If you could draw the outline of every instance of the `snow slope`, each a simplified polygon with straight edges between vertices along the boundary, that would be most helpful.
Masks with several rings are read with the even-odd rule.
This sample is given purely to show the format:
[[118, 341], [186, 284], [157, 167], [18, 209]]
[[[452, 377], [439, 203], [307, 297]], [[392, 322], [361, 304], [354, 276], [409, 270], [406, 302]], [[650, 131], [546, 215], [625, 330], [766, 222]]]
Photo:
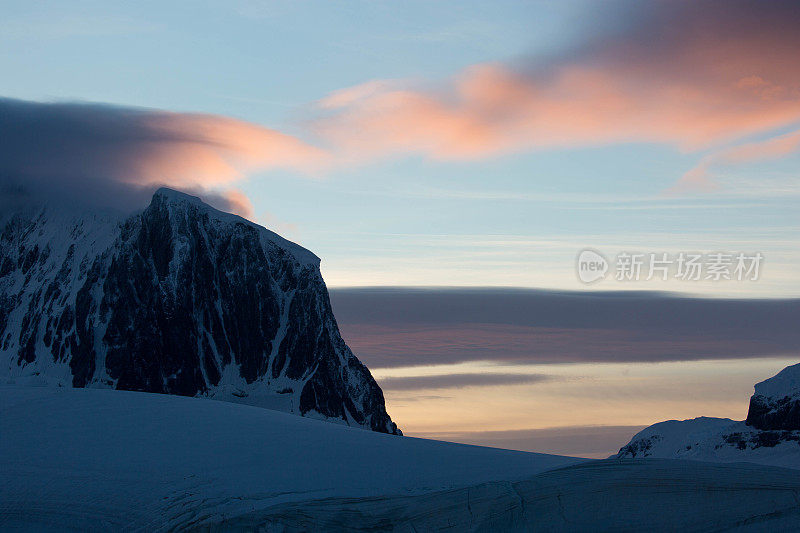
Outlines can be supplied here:
[[703, 530], [772, 531], [789, 530], [800, 521], [800, 478], [794, 470], [743, 464], [731, 465], [669, 460], [615, 460], [597, 461], [469, 446], [369, 432], [260, 408], [206, 399], [113, 390], [0, 386], [0, 530], [149, 531], [174, 530], [349, 531], [696, 531]]
[[0, 386], [0, 530], [22, 528], [90, 530], [107, 529], [146, 530], [206, 525], [287, 503], [328, 498], [409, 495], [461, 487], [496, 480], [520, 480], [544, 470], [576, 463], [580, 459], [462, 445], [369, 432], [261, 408], [206, 399], [112, 390]]
[[759, 383], [754, 386], [755, 396], [760, 396], [770, 398], [778, 399], [786, 397], [795, 398], [800, 397], [800, 363], [785, 368], [773, 377]]

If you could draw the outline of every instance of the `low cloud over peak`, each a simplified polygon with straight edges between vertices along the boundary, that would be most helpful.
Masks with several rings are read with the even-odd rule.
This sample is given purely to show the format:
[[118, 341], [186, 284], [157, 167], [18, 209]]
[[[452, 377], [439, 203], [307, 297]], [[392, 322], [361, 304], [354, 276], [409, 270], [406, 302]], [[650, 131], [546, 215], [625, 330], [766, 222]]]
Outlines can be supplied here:
[[313, 172], [325, 159], [321, 151], [287, 135], [251, 123], [214, 115], [179, 113], [87, 103], [42, 103], [0, 98], [0, 126], [5, 140], [0, 147], [0, 183], [7, 201], [11, 198], [23, 199], [30, 196], [60, 199], [69, 198], [126, 209], [139, 207], [157, 186], [164, 185], [198, 194], [219, 207], [247, 216], [252, 215], [252, 207], [246, 197], [232, 187], [250, 171], [277, 168], [289, 168], [302, 172]]

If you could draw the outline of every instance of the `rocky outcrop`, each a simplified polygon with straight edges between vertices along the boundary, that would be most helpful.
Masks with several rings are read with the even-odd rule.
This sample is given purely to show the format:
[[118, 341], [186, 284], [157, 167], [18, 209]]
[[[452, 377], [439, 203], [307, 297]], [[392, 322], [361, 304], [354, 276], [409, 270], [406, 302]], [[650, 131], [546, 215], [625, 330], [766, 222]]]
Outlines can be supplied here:
[[786, 368], [773, 377], [755, 385], [755, 393], [751, 398], [746, 421], [748, 425], [761, 430], [800, 430], [800, 363]]
[[389, 433], [400, 433], [386, 412], [382, 391], [364, 365], [354, 356], [339, 334], [316, 255], [245, 219], [215, 210], [192, 196], [161, 188], [145, 210], [127, 218], [105, 213], [80, 213], [53, 209], [7, 218], [0, 236], [0, 356], [9, 381], [80, 387], [101, 387], [215, 398], [258, 405]]

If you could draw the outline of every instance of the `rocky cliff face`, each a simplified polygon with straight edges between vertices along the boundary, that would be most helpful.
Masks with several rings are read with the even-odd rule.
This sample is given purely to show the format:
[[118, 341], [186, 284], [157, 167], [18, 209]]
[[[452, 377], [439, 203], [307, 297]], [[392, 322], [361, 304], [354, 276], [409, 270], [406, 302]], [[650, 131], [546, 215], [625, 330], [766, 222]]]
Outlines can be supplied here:
[[365, 366], [353, 355], [339, 334], [319, 268], [319, 259], [308, 251], [249, 221], [211, 208], [192, 196], [161, 188], [145, 210], [128, 218], [106, 213], [77, 213], [46, 208], [34, 214], [6, 216], [0, 237], [0, 360], [9, 381], [80, 387], [103, 387], [215, 398], [257, 405], [390, 433], [399, 433], [385, 410], [383, 394]]
[[747, 421], [704, 417], [681, 421], [672, 420], [652, 425], [634, 436], [631, 441], [620, 449], [617, 458], [677, 458], [707, 461], [732, 462], [743, 461], [796, 468], [800, 468], [800, 426], [798, 417], [800, 413], [800, 363], [786, 368], [774, 377], [755, 385], [755, 393], [751, 398]]
[[755, 385], [755, 393], [751, 398], [746, 421], [748, 425], [761, 430], [800, 430], [800, 363], [786, 368], [773, 377]]

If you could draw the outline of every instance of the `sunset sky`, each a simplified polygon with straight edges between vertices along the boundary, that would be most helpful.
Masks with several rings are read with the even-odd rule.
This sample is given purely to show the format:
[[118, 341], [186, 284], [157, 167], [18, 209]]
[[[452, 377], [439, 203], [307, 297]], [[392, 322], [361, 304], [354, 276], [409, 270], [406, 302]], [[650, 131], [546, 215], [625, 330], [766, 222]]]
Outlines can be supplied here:
[[[800, 298], [800, 172], [800, 4], [791, 1], [749, 2], [590, 2], [274, 2], [253, 0], [224, 2], [5, 2], [0, 30], [0, 124], [0, 183], [7, 198], [20, 191], [127, 210], [141, 207], [155, 187], [162, 184], [194, 192], [220, 208], [233, 210], [299, 243], [319, 255], [328, 287], [392, 286], [516, 287], [555, 290], [660, 290], [714, 298]], [[662, 419], [705, 415], [743, 417], [752, 385], [797, 360], [797, 336], [775, 347], [760, 338], [722, 345], [714, 334], [671, 350], [693, 355], [619, 360], [584, 356], [599, 346], [613, 345], [631, 324], [605, 325], [597, 335], [574, 335], [573, 325], [553, 324], [565, 336], [549, 360], [499, 361], [495, 353], [514, 349], [526, 353], [549, 333], [499, 318], [480, 336], [474, 326], [486, 317], [465, 319], [461, 326], [478, 340], [471, 357], [426, 360], [418, 355], [453, 338], [431, 320], [425, 332], [351, 315], [341, 328], [357, 354], [379, 345], [407, 361], [400, 365], [370, 353], [362, 357], [387, 390], [388, 410], [409, 433], [510, 446], [561, 446], [548, 428], [607, 427], [613, 441], [633, 429]], [[762, 253], [764, 262], [758, 280], [603, 281], [584, 286], [575, 274], [576, 255], [589, 247], [612, 259], [620, 253]], [[628, 349], [659, 353], [672, 338], [664, 332]], [[394, 300], [371, 299], [370, 306], [395, 305]], [[499, 374], [480, 383], [465, 375]], [[751, 308], [758, 323], [764, 309]], [[798, 314], [796, 299], [786, 312]], [[541, 293], [523, 293], [536, 302]], [[482, 306], [473, 293], [469, 305]]]

